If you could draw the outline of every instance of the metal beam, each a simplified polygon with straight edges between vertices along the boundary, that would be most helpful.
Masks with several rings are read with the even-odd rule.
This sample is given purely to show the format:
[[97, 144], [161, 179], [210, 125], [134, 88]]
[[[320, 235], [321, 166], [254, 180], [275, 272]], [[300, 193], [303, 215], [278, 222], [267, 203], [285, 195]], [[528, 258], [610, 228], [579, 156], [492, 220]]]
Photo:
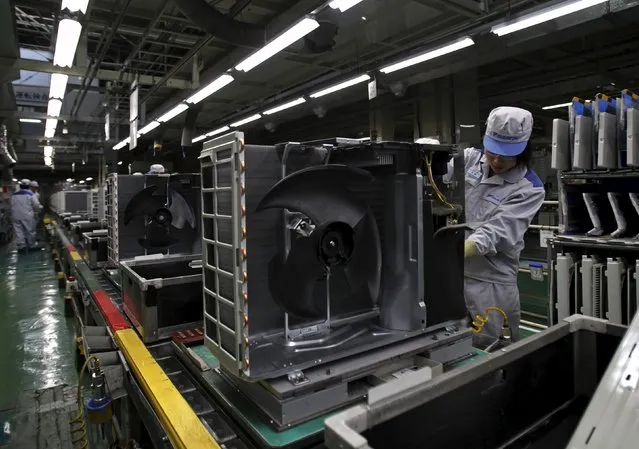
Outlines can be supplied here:
[[[39, 119], [43, 121], [42, 123], [44, 126], [44, 122], [48, 117], [46, 113], [29, 111], [17, 111], [9, 109], [0, 109], [0, 117], [14, 117], [18, 119], [23, 118], [35, 119]], [[78, 117], [76, 121], [80, 122], [93, 123], [104, 123], [104, 118], [85, 116], [81, 116], [83, 117]], [[71, 116], [62, 115], [56, 118], [63, 121], [65, 120], [69, 121], [71, 120]]]
[[[25, 70], [44, 73], [63, 73], [72, 76], [83, 77], [86, 72], [86, 67], [82, 67], [64, 68], [55, 66], [49, 62], [26, 59], [16, 59], [0, 57], [0, 69], [12, 68], [19, 70]], [[98, 70], [95, 78], [100, 80], [109, 81], [121, 81], [127, 83], [131, 83], [135, 77], [135, 73], [110, 70]], [[175, 78], [170, 78], [162, 85], [172, 89], [191, 89], [191, 81], [185, 79]], [[162, 77], [143, 75], [139, 75], [139, 84], [144, 85], [153, 86], [161, 81]]]
[[48, 141], [55, 147], [55, 143], [91, 143], [101, 145], [108, 148], [113, 144], [105, 142], [102, 138], [97, 137], [69, 135], [63, 135], [48, 139], [40, 135], [35, 135], [21, 134], [18, 138], [25, 140]]

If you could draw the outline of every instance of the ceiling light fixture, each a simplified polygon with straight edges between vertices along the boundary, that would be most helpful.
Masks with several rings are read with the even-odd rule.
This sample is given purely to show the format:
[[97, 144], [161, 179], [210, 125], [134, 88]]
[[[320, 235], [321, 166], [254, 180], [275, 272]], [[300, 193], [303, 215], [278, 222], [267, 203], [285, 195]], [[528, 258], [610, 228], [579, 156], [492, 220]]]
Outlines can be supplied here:
[[67, 177], [66, 182], [73, 182], [73, 178], [68, 178]]
[[124, 147], [129, 144], [130, 140], [130, 137], [127, 137], [127, 138], [121, 141], [113, 147], [113, 150], [118, 150]]
[[183, 103], [181, 103], [176, 106], [157, 119], [157, 121], [164, 123], [167, 122], [188, 109], [189, 106]]
[[222, 127], [217, 129], [210, 132], [206, 134], [206, 137], [211, 137], [220, 134], [229, 130], [230, 130], [230, 127], [228, 126], [224, 126]]
[[50, 78], [50, 84], [49, 97], [63, 99], [65, 94], [66, 89], [68, 80], [68, 75], [57, 73], [53, 73]]
[[577, 12], [608, 1], [609, 0], [578, 0], [565, 2], [536, 11], [492, 27], [491, 32], [499, 36], [502, 36], [534, 26], [564, 16]]
[[92, 177], [88, 177], [87, 176], [86, 181], [91, 181], [94, 179]]
[[53, 62], [55, 66], [66, 67], [72, 67], [75, 54], [79, 40], [82, 28], [82, 25], [77, 21], [69, 19], [64, 19], [59, 22], [54, 57]]
[[223, 74], [207, 85], [198, 91], [193, 95], [186, 100], [187, 102], [192, 104], [196, 104], [229, 84], [235, 80], [231, 75]]
[[45, 124], [45, 129], [51, 129], [55, 130], [57, 126], [58, 120], [54, 118], [47, 118]]
[[547, 110], [556, 109], [564, 107], [568, 107], [568, 106], [572, 105], [572, 102], [565, 102], [567, 103], [563, 103], [552, 105], [542, 107], [542, 110]]
[[329, 4], [330, 7], [334, 9], [338, 9], [342, 12], [344, 12], [354, 6], [362, 2], [364, 0], [335, 0], [330, 3]]
[[123, 161], [118, 161], [117, 164], [119, 166], [123, 164]]
[[200, 141], [205, 139], [208, 136], [205, 134], [203, 134], [199, 136], [192, 139], [192, 143], [196, 143]]
[[50, 139], [54, 137], [55, 135], [55, 128], [47, 128], [46, 130], [45, 128], [44, 136], [45, 138]]
[[44, 154], [44, 157], [52, 157], [53, 155], [53, 147], [51, 146], [44, 146], [44, 151], [43, 149]]
[[291, 45], [298, 40], [302, 38], [320, 26], [316, 20], [309, 18], [305, 18], [278, 36], [256, 52], [252, 54], [241, 62], [234, 68], [237, 70], [247, 72], [254, 68]]
[[387, 66], [381, 68], [380, 71], [385, 74], [390, 73], [445, 55], [474, 45], [474, 41], [468, 37], [464, 37], [452, 43], [436, 48]]
[[138, 135], [143, 135], [148, 133], [157, 128], [161, 124], [157, 121], [152, 121], [146, 125], [138, 131]]
[[257, 120], [261, 118], [261, 114], [256, 114], [231, 124], [230, 126], [233, 127], [238, 127], [243, 125]]
[[88, 7], [89, 0], [62, 0], [61, 10], [67, 9], [71, 12], [81, 12], [85, 15]]
[[302, 97], [301, 97], [297, 99], [281, 105], [265, 111], [262, 113], [266, 115], [271, 115], [276, 113], [296, 106], [304, 103], [307, 101]]
[[318, 98], [327, 95], [363, 82], [370, 80], [370, 76], [366, 74], [348, 80], [311, 94], [310, 97], [313, 98]]
[[46, 157], [45, 155], [44, 160], [44, 164], [47, 166], [51, 166], [53, 162], [51, 157]]
[[79, 183], [79, 184], [83, 184], [86, 182], [84, 180], [80, 180]]
[[40, 119], [24, 118], [19, 118], [19, 122], [24, 123], [41, 123], [41, 121]]
[[47, 114], [48, 117], [59, 117], [61, 110], [62, 106], [62, 102], [61, 100], [56, 98], [51, 98], [48, 103]]

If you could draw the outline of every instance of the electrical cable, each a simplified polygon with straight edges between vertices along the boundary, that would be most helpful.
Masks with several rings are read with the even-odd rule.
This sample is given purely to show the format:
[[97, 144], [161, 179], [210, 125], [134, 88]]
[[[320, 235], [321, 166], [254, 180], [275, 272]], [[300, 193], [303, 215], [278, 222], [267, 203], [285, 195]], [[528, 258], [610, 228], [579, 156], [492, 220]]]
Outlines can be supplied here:
[[[89, 443], [87, 436], [87, 431], [83, 396], [82, 389], [82, 381], [86, 370], [90, 361], [94, 360], [99, 364], [99, 359], [95, 356], [89, 356], [85, 361], [80, 371], [77, 389], [77, 398], [78, 412], [77, 416], [69, 421], [69, 425], [71, 426], [71, 435], [78, 433], [80, 433], [80, 436], [76, 438], [72, 438], [72, 444], [75, 449], [88, 449]], [[72, 427], [77, 424], [77, 427]]]
[[454, 205], [450, 203], [446, 197], [441, 191], [437, 185], [434, 179], [432, 172], [431, 162], [428, 157], [424, 157], [424, 161], [426, 165], [428, 179], [430, 184], [434, 191], [436, 196], [442, 204], [452, 209], [454, 212], [453, 216], [456, 217], [457, 215], [457, 210]]
[[471, 331], [477, 334], [482, 331], [484, 326], [488, 323], [489, 319], [489, 312], [493, 311], [499, 313], [503, 316], [504, 320], [502, 328], [508, 328], [508, 318], [505, 312], [501, 308], [497, 307], [489, 307], [485, 309], [485, 314], [484, 316], [477, 314], [475, 318], [471, 324]]

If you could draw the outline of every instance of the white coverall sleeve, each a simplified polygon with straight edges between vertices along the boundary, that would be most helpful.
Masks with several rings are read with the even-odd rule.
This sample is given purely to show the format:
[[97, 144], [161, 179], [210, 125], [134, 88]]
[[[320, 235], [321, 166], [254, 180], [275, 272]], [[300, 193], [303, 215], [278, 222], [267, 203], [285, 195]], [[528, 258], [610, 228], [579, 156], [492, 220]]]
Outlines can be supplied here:
[[535, 215], [541, 207], [545, 197], [545, 191], [543, 187], [532, 188], [525, 191], [518, 192], [505, 200], [498, 208], [493, 216], [486, 221], [478, 224], [474, 231], [467, 239], [476, 243], [479, 255], [494, 255], [498, 252], [515, 256], [517, 254], [512, 254], [516, 249], [519, 242], [523, 241], [524, 235], [531, 223]]
[[[445, 183], [449, 183], [452, 181], [454, 174], [454, 165], [455, 157], [450, 159], [447, 165], [447, 173], [443, 176], [443, 180]], [[473, 148], [466, 148], [464, 151], [464, 160], [466, 166], [471, 152], [478, 151]]]
[[33, 208], [34, 214], [38, 214], [42, 209], [42, 206], [39, 201], [37, 196], [34, 194], [30, 196], [31, 203]]

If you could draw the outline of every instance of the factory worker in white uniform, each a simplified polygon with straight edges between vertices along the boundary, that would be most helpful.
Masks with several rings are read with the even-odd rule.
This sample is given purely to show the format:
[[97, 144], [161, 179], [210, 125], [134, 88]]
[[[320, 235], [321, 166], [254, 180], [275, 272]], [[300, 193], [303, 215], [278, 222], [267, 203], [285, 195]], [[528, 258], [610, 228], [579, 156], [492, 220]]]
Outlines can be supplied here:
[[21, 250], [35, 246], [35, 230], [37, 215], [40, 209], [40, 205], [30, 188], [30, 182], [27, 178], [20, 181], [20, 186], [19, 190], [13, 193], [11, 201], [12, 213], [12, 221], [17, 249]]
[[[474, 319], [478, 314], [484, 316], [488, 307], [498, 307], [506, 313], [513, 338], [517, 340], [520, 320], [520, 302], [517, 280], [520, 253], [524, 246], [524, 235], [545, 198], [544, 185], [529, 165], [532, 150], [528, 145], [533, 125], [533, 116], [528, 110], [512, 107], [499, 107], [490, 112], [487, 122], [487, 127], [483, 142], [483, 149], [470, 148], [465, 150], [465, 185], [466, 221], [474, 231], [467, 231], [464, 247], [465, 269], [465, 299], [468, 310]], [[491, 312], [481, 334], [497, 337], [501, 334], [502, 317], [499, 313]], [[452, 163], [449, 167], [449, 176], [452, 176]]]

